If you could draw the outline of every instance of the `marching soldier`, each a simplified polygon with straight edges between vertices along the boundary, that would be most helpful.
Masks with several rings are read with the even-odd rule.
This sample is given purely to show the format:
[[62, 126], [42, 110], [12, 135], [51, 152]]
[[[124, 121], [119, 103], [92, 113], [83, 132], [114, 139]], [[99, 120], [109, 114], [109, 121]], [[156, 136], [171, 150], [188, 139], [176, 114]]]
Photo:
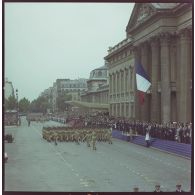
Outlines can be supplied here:
[[91, 134], [90, 136], [90, 131], [88, 131], [86, 137], [87, 146], [90, 147], [90, 140]]
[[90, 147], [90, 136], [91, 138], [90, 131], [88, 129], [86, 132], [85, 138], [84, 136], [83, 141], [86, 140], [87, 146]]
[[75, 141], [79, 146], [80, 142], [79, 144], [80, 136], [78, 131], [76, 131], [74, 135], [75, 135]]

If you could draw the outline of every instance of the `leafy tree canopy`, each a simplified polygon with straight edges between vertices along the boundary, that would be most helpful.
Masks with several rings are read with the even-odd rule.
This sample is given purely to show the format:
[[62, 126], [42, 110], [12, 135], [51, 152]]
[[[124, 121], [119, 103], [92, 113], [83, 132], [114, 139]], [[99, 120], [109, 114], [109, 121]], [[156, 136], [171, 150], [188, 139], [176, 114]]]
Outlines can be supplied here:
[[24, 98], [19, 101], [19, 111], [22, 112], [27, 113], [29, 109], [30, 105], [30, 101], [24, 97]]
[[5, 110], [15, 110], [13, 109], [17, 110], [17, 99], [13, 96], [9, 96], [9, 98], [7, 99], [5, 99]]

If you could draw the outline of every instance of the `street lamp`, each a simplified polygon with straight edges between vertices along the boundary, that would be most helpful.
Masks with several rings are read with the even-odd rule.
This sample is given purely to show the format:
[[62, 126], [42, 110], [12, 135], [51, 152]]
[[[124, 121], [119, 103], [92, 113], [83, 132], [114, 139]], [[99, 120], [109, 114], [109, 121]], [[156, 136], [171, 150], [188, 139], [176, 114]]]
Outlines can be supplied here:
[[17, 103], [17, 125], [19, 125], [19, 108], [18, 95], [18, 89], [16, 89], [16, 93]]

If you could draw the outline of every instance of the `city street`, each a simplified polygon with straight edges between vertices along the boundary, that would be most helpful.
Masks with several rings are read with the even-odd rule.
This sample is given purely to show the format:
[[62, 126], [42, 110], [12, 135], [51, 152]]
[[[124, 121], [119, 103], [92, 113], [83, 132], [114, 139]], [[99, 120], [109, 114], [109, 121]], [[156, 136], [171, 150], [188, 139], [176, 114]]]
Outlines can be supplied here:
[[5, 127], [5, 133], [12, 133], [14, 137], [14, 143], [5, 143], [5, 152], [7, 152], [9, 158], [7, 163], [5, 163], [5, 191], [31, 191], [82, 192], [128, 192], [132, 191], [135, 184], [144, 192], [149, 192], [154, 191], [154, 187], [156, 182], [160, 183], [162, 191], [175, 191], [176, 182], [182, 182], [184, 191], [189, 191], [191, 183], [191, 161], [187, 159], [183, 158], [153, 149], [114, 139], [112, 144], [101, 142], [97, 142], [97, 150], [93, 151], [91, 147], [89, 149], [84, 142], [79, 145], [75, 143], [60, 142], [56, 147], [53, 142], [50, 143], [42, 138], [42, 126], [56, 126], [61, 124], [51, 121], [43, 123], [37, 122], [32, 122], [29, 128], [26, 119], [22, 117], [22, 125], [19, 127]]

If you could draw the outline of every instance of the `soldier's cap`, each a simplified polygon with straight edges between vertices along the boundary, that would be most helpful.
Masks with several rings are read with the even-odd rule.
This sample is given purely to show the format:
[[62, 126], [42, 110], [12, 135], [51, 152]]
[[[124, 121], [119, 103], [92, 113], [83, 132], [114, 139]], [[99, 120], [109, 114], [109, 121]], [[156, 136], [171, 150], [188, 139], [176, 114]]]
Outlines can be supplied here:
[[175, 185], [179, 187], [183, 185], [179, 182]]
[[157, 183], [156, 182], [155, 187], [160, 187], [160, 185], [161, 184]]

